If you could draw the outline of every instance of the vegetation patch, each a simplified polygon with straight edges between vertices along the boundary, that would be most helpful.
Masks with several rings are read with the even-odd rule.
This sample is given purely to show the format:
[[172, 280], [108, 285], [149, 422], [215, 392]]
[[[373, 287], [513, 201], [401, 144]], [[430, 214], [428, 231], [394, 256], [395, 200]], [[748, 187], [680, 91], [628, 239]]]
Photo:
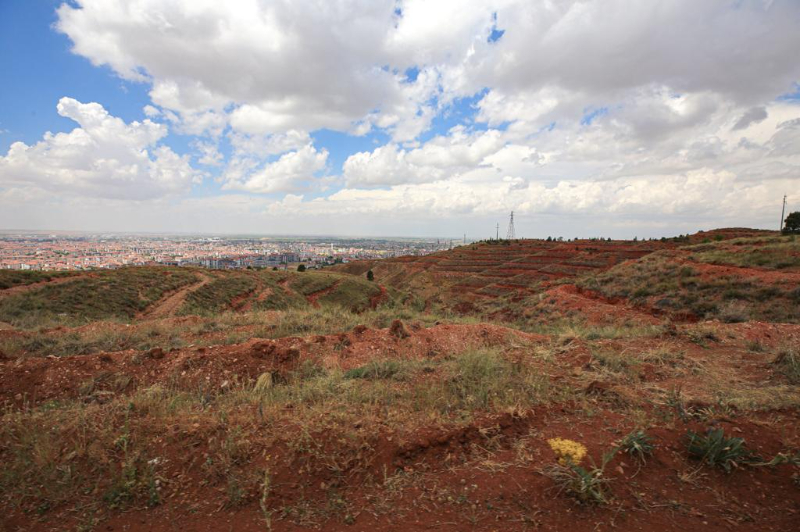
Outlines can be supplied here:
[[24, 328], [62, 324], [77, 324], [113, 318], [129, 320], [167, 293], [195, 281], [197, 276], [189, 269], [152, 267], [128, 267], [116, 270], [100, 271], [64, 283], [45, 285], [0, 299], [0, 320]]
[[741, 276], [733, 274], [717, 275], [703, 275], [691, 266], [681, 265], [671, 251], [660, 251], [647, 256], [635, 262], [622, 264], [602, 273], [584, 277], [577, 282], [581, 288], [597, 292], [611, 299], [627, 299], [641, 306], [681, 316], [690, 315], [698, 318], [715, 319], [730, 323], [752, 320], [794, 323], [800, 322], [800, 308], [794, 300], [794, 291], [798, 288], [793, 283], [765, 280], [757, 276]]
[[729, 265], [746, 268], [760, 268], [780, 270], [795, 270], [800, 269], [800, 240], [793, 236], [777, 237], [741, 238], [696, 245], [683, 248], [692, 252], [691, 259], [698, 262], [723, 265]]
[[225, 309], [229, 309], [235, 298], [247, 295], [258, 287], [255, 276], [245, 272], [225, 272], [217, 274], [211, 282], [189, 294], [180, 310], [180, 314], [213, 314]]
[[24, 286], [36, 283], [49, 281], [56, 279], [81, 275], [81, 272], [73, 271], [55, 272], [33, 271], [23, 271], [0, 269], [0, 290], [2, 290], [17, 286]]

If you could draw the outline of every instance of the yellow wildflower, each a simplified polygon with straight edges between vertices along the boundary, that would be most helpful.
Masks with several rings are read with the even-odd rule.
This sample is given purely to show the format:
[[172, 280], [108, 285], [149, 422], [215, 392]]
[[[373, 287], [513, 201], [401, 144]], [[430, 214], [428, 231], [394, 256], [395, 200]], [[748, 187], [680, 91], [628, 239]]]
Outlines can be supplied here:
[[573, 440], [558, 438], [548, 439], [548, 444], [555, 453], [559, 462], [563, 465], [573, 464], [576, 465], [587, 455], [587, 448], [583, 445]]

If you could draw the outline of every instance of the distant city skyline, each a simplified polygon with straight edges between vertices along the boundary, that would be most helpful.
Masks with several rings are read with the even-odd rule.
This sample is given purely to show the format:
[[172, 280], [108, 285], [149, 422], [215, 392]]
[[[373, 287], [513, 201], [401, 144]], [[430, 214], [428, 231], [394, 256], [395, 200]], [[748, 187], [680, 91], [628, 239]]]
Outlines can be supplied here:
[[222, 234], [450, 238], [490, 239], [499, 222], [502, 234], [513, 209], [517, 235], [530, 238], [573, 237], [658, 238], [734, 225], [777, 230], [783, 195], [787, 195], [787, 214], [800, 208], [800, 1], [777, 0], [641, 2], [637, 0], [541, 2], [482, 0], [466, 3], [449, 0], [255, 1], [210, 2], [199, 0], [6, 0], [0, 4], [0, 149], [0, 229], [175, 234]]
[[245, 268], [286, 268], [290, 265], [302, 263], [310, 268], [321, 267], [350, 260], [379, 259], [405, 255], [422, 255], [449, 248], [451, 241], [434, 239], [304, 238], [268, 238], [248, 237], [230, 238], [211, 236], [182, 237], [119, 235], [112, 236], [104, 235], [71, 236], [61, 235], [0, 235], [0, 269], [49, 271], [85, 269], [103, 269], [154, 264], [228, 269]]

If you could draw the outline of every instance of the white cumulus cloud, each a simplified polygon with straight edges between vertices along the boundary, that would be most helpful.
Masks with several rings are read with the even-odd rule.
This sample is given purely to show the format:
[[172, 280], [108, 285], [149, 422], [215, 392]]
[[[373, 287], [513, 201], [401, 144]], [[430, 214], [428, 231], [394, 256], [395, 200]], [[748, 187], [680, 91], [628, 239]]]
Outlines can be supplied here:
[[4, 157], [0, 157], [0, 184], [8, 186], [35, 186], [48, 190], [108, 198], [144, 199], [185, 192], [201, 177], [190, 165], [188, 157], [179, 155], [159, 143], [167, 134], [166, 126], [149, 121], [125, 123], [122, 119], [112, 116], [98, 103], [82, 103], [64, 96], [59, 102], [57, 108], [59, 114], [76, 122], [80, 125], [68, 133], [46, 133], [42, 140], [31, 146], [18, 142], [13, 143]]
[[304, 184], [311, 181], [315, 173], [325, 169], [328, 154], [326, 150], [318, 151], [310, 144], [297, 150], [283, 154], [275, 161], [260, 165], [256, 160], [245, 158], [237, 158], [228, 167], [223, 177], [225, 181], [224, 188], [228, 189], [243, 190], [255, 193], [268, 193], [296, 191], [304, 188]]

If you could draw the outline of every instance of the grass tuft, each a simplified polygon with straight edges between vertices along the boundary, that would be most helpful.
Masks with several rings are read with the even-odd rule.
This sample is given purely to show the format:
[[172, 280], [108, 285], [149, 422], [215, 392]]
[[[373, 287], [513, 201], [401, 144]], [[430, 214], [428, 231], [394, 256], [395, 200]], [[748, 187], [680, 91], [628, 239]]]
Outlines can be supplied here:
[[346, 371], [344, 375], [345, 379], [386, 379], [403, 380], [407, 375], [407, 366], [397, 360], [387, 359], [381, 360], [374, 360], [362, 366]]

